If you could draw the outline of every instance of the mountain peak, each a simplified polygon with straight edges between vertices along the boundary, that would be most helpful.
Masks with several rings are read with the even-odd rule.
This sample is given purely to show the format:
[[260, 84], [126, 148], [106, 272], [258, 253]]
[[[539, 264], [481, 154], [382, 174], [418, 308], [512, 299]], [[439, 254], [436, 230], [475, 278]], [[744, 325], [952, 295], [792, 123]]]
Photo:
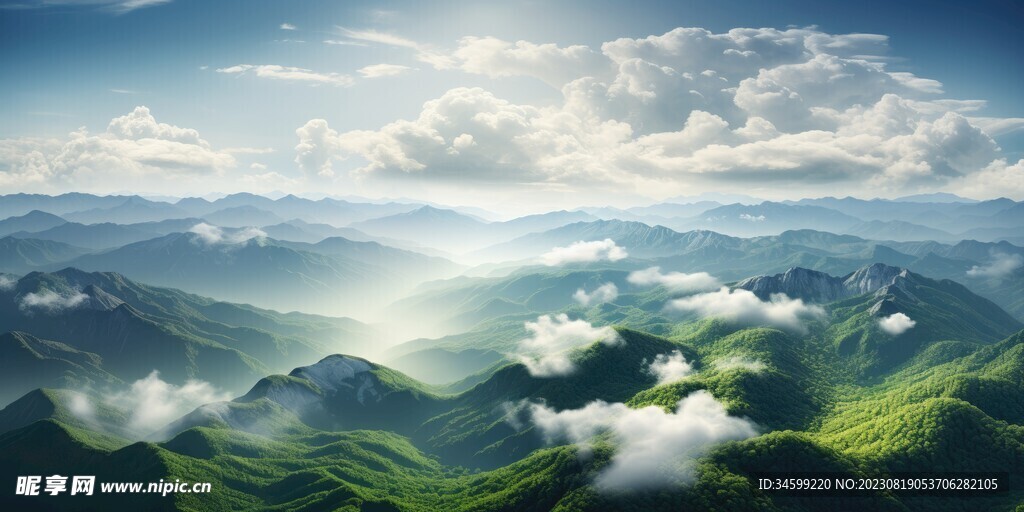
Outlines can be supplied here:
[[891, 266], [881, 263], [874, 263], [861, 268], [848, 275], [843, 281], [843, 287], [848, 291], [851, 296], [866, 293], [874, 292], [883, 287], [894, 284], [897, 277], [906, 277], [909, 272], [905, 269]]
[[[294, 377], [303, 379], [313, 384], [323, 391], [336, 391], [344, 387], [350, 387], [353, 380], [360, 374], [367, 373], [374, 368], [368, 361], [359, 358], [336, 354], [327, 357], [312, 365], [294, 369], [289, 375]], [[364, 389], [360, 388], [359, 393], [359, 401], [362, 402]]]
[[799, 298], [807, 301], [824, 303], [873, 292], [897, 283], [898, 278], [908, 276], [909, 272], [905, 269], [880, 263], [872, 263], [844, 277], [837, 277], [821, 272], [799, 267], [790, 268], [784, 273], [771, 276], [758, 276], [745, 279], [736, 284], [735, 288], [750, 290], [760, 298], [766, 300], [772, 295], [781, 293], [793, 298]]

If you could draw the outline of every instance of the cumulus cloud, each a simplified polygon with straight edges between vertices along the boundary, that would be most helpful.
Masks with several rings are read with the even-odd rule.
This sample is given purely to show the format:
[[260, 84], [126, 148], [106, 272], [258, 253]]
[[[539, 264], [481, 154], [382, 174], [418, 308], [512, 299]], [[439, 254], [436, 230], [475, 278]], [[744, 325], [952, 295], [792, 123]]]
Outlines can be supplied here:
[[289, 23], [282, 23], [279, 28], [282, 30], [294, 31], [298, 28], [294, 25]]
[[389, 64], [383, 64], [368, 65], [356, 71], [365, 78], [375, 78], [397, 76], [412, 70], [410, 67], [401, 65]]
[[680, 351], [676, 350], [668, 354], [658, 354], [648, 367], [648, 372], [655, 376], [659, 385], [675, 382], [693, 374], [694, 370], [692, 364], [688, 362]]
[[514, 76], [533, 76], [559, 88], [566, 83], [582, 76], [588, 76], [605, 71], [610, 73], [612, 69], [611, 62], [587, 46], [577, 45], [561, 48], [554, 44], [535, 44], [527, 41], [509, 42], [492, 37], [464, 37], [459, 42], [458, 48], [453, 54], [461, 70], [496, 78]]
[[103, 133], [91, 134], [84, 127], [70, 134], [66, 139], [8, 139], [0, 141], [0, 186], [21, 191], [29, 189], [42, 190], [61, 185], [73, 187], [77, 190], [118, 190], [144, 179], [175, 184], [185, 183], [194, 177], [216, 175], [236, 165], [235, 159], [229, 152], [214, 150], [195, 130], [158, 122], [146, 106], [138, 106], [128, 114], [112, 119]]
[[881, 329], [888, 334], [895, 336], [902, 334], [915, 326], [917, 323], [904, 313], [899, 312], [879, 319], [878, 324]]
[[761, 222], [766, 220], [766, 217], [763, 215], [754, 216], [749, 214], [744, 213], [739, 215], [740, 220], [745, 220], [753, 222]]
[[757, 435], [756, 425], [746, 419], [729, 416], [724, 406], [709, 393], [702, 389], [680, 400], [674, 413], [667, 413], [660, 407], [651, 406], [640, 409], [631, 409], [620, 403], [593, 402], [580, 409], [557, 411], [543, 405], [532, 405], [532, 421], [550, 442], [565, 440], [574, 443], [584, 443], [593, 436], [608, 432], [617, 447], [608, 466], [597, 476], [595, 483], [602, 491], [624, 491], [690, 484], [696, 479], [694, 462], [717, 444], [731, 440], [741, 440]]
[[77, 291], [67, 293], [59, 294], [50, 290], [45, 289], [38, 292], [31, 292], [22, 296], [19, 301], [19, 308], [24, 312], [41, 311], [51, 314], [55, 314], [67, 310], [77, 308], [89, 299], [88, 295]]
[[[874, 34], [828, 34], [812, 28], [779, 30], [737, 28], [721, 34], [700, 28], [679, 28], [661, 35], [608, 41], [597, 48], [481, 37], [463, 37], [451, 54], [436, 54], [440, 69], [453, 68], [490, 77], [531, 76], [561, 90], [562, 102], [544, 106], [512, 103], [480, 88], [456, 88], [425, 104], [418, 116], [389, 123], [377, 130], [359, 130], [337, 134], [323, 141], [324, 162], [355, 155], [367, 164], [349, 170], [357, 177], [456, 179], [482, 184], [519, 183], [600, 187], [662, 196], [739, 181], [768, 184], [782, 180], [822, 192], [836, 182], [864, 187], [863, 192], [935, 189], [959, 184], [983, 187], [986, 180], [969, 180], [984, 169], [1010, 186], [1015, 195], [1024, 195], [1024, 186], [1012, 182], [1021, 172], [1006, 164], [997, 165], [1001, 152], [990, 136], [1020, 123], [972, 116], [984, 102], [944, 98], [940, 82], [887, 68], [888, 37]], [[422, 44], [392, 34], [344, 29], [350, 40], [406, 48], [422, 53]], [[456, 150], [452, 142], [466, 134], [477, 143], [473, 151]]]
[[569, 356], [572, 349], [586, 346], [598, 341], [611, 345], [622, 342], [615, 330], [610, 327], [595, 327], [584, 320], [570, 320], [567, 314], [543, 315], [534, 322], [525, 322], [525, 328], [532, 333], [530, 337], [520, 341], [517, 347], [518, 358], [527, 368], [531, 375], [538, 377], [552, 377], [568, 375], [574, 371], [575, 367]]
[[1018, 254], [995, 253], [992, 260], [988, 263], [980, 266], [976, 265], [966, 272], [967, 276], [979, 278], [1002, 278], [1009, 275], [1024, 265], [1024, 257]]
[[706, 272], [699, 272], [690, 274], [677, 272], [662, 273], [659, 266], [654, 266], [643, 270], [631, 272], [627, 277], [627, 281], [637, 286], [664, 286], [674, 292], [690, 292], [712, 290], [722, 285], [718, 280]]
[[128, 390], [106, 396], [107, 403], [126, 409], [129, 414], [129, 426], [140, 432], [152, 432], [205, 403], [221, 401], [230, 399], [230, 394], [220, 391], [210, 384], [204, 381], [192, 379], [180, 386], [163, 381], [160, 377], [158, 371], [154, 370], [147, 377], [133, 382]]
[[714, 361], [713, 366], [720, 371], [728, 371], [736, 369], [743, 369], [755, 373], [759, 373], [766, 368], [765, 363], [761, 361], [745, 355], [734, 355], [723, 358]]
[[605, 239], [601, 241], [577, 241], [566, 247], [556, 247], [541, 256], [541, 262], [548, 266], [556, 266], [568, 263], [593, 262], [605, 260], [614, 262], [628, 257], [626, 250], [618, 245], [611, 239]]
[[4, 275], [0, 274], [0, 291], [4, 291], [8, 290], [13, 289], [17, 281], [12, 276]]
[[581, 305], [586, 306], [614, 301], [618, 296], [618, 287], [613, 283], [604, 283], [588, 294], [584, 288], [577, 289], [572, 298]]
[[226, 232], [222, 228], [205, 223], [199, 223], [189, 229], [189, 232], [198, 235], [200, 240], [209, 245], [218, 244], [238, 244], [249, 240], [253, 238], [263, 237], [267, 236], [265, 232], [255, 227], [248, 227]]
[[241, 75], [246, 74], [251, 74], [259, 78], [304, 83], [312, 85], [350, 86], [354, 81], [351, 76], [343, 74], [330, 72], [317, 72], [309, 69], [276, 65], [262, 65], [241, 64], [217, 69], [218, 73]]
[[806, 304], [800, 299], [792, 299], [783, 294], [775, 294], [767, 301], [763, 301], [750, 291], [741, 289], [731, 290], [727, 287], [722, 287], [718, 291], [681, 298], [670, 301], [667, 307], [672, 310], [694, 312], [704, 317], [716, 317], [739, 323], [755, 325], [770, 325], [800, 331], [804, 330], [802, 320], [824, 317], [825, 312], [821, 306]]

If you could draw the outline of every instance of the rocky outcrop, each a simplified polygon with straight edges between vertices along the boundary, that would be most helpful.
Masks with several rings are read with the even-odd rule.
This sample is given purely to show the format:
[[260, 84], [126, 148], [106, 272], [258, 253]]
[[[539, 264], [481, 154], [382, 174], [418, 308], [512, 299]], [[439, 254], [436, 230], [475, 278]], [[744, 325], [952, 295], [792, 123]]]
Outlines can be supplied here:
[[773, 294], [784, 294], [792, 298], [798, 298], [810, 302], [825, 303], [869, 293], [888, 293], [894, 288], [902, 290], [901, 281], [910, 275], [906, 269], [876, 263], [861, 268], [846, 276], [835, 277], [825, 273], [797, 267], [788, 270], [784, 273], [771, 276], [758, 276], [745, 279], [736, 284], [735, 288], [749, 290], [763, 300], [768, 300]]

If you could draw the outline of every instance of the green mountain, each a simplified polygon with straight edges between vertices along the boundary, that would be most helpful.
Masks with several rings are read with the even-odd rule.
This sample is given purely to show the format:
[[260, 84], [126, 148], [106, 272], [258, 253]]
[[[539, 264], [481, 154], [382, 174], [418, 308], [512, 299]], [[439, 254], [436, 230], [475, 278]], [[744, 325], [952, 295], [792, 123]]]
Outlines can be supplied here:
[[369, 328], [352, 320], [297, 314], [285, 315], [248, 306], [230, 304], [173, 290], [142, 285], [116, 274], [82, 272], [74, 268], [50, 274], [34, 272], [18, 280], [10, 289], [0, 291], [0, 322], [12, 332], [0, 338], [6, 371], [0, 373], [3, 404], [36, 387], [101, 387], [106, 383], [131, 382], [158, 370], [163, 380], [178, 384], [197, 377], [222, 388], [240, 390], [262, 375], [342, 349], [362, 350], [371, 336]]
[[329, 314], [336, 311], [364, 312], [371, 306], [395, 296], [400, 288], [413, 286], [398, 278], [386, 268], [349, 258], [293, 249], [266, 238], [232, 239], [228, 233], [221, 239], [190, 232], [173, 234], [127, 245], [104, 253], [84, 256], [70, 262], [72, 266], [88, 270], [117, 272], [134, 279], [158, 285], [175, 287], [225, 300], [248, 303], [284, 311], [297, 310]]
[[89, 252], [88, 250], [59, 242], [45, 240], [13, 238], [9, 236], [0, 239], [0, 271], [18, 274], [23, 274], [42, 267], [72, 260]]
[[[158, 501], [138, 501], [148, 509], [301, 510], [533, 510], [539, 508], [575, 511], [713, 509], [818, 511], [870, 507], [885, 510], [1011, 510], [1024, 496], [1024, 487], [988, 497], [911, 497], [879, 492], [856, 498], [798, 498], [756, 491], [750, 480], [754, 473], [769, 471], [839, 471], [868, 476], [891, 471], [1007, 471], [1014, 482], [1024, 471], [1023, 392], [1024, 332], [940, 360], [926, 354], [870, 383], [859, 383], [855, 373], [824, 339], [761, 328], [739, 329], [714, 321], [689, 325], [689, 332], [670, 340], [622, 329], [623, 344], [586, 346], [572, 355], [578, 371], [564, 378], [533, 378], [519, 365], [509, 365], [471, 389], [456, 395], [437, 395], [421, 384], [367, 361], [338, 355], [261, 382], [246, 396], [226, 404], [206, 405], [174, 425], [180, 432], [162, 443], [137, 443], [70, 423], [53, 413], [29, 424], [5, 423], [9, 411], [0, 411], [0, 424], [16, 427], [0, 435], [0, 478], [14, 478], [20, 473], [96, 474], [99, 481], [156, 481], [161, 478], [213, 483], [215, 493], [177, 494]], [[500, 404], [543, 403], [555, 410], [578, 409], [593, 401], [623, 402], [633, 409], [652, 406], [672, 410], [679, 399], [704, 389], [724, 404], [731, 416], [748, 418], [758, 426], [759, 436], [722, 443], [695, 459], [695, 481], [647, 490], [609, 492], [594, 483], [623, 455], [616, 437], [599, 435], [588, 445], [549, 445], [526, 409]], [[654, 356], [678, 349], [697, 370], [688, 378], [660, 385], [644, 367]], [[110, 495], [85, 504], [63, 495], [45, 503], [73, 510], [123, 502]], [[297, 414], [280, 403], [296, 404], [306, 397], [326, 414]], [[43, 408], [61, 401], [55, 392], [37, 392], [24, 399]], [[325, 420], [361, 424], [366, 430], [327, 430]], [[375, 407], [389, 403], [409, 413], [383, 417]], [[25, 508], [28, 499], [4, 495], [5, 506]]]

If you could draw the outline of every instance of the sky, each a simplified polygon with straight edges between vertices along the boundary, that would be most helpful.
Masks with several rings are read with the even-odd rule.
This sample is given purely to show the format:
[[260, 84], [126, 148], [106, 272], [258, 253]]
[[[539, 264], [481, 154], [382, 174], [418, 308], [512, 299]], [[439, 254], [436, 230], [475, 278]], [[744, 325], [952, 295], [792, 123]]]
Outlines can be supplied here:
[[187, 196], [240, 192], [404, 198], [525, 213], [586, 205], [632, 206], [709, 193], [746, 194], [771, 199], [829, 196], [888, 197], [943, 191], [980, 199], [1024, 196], [1024, 97], [1021, 93], [1024, 8], [1012, 2], [749, 2], [727, 1], [390, 2], [141, 0], [13, 0], [0, 3], [0, 93], [6, 98], [0, 122], [0, 192], [78, 192]]

